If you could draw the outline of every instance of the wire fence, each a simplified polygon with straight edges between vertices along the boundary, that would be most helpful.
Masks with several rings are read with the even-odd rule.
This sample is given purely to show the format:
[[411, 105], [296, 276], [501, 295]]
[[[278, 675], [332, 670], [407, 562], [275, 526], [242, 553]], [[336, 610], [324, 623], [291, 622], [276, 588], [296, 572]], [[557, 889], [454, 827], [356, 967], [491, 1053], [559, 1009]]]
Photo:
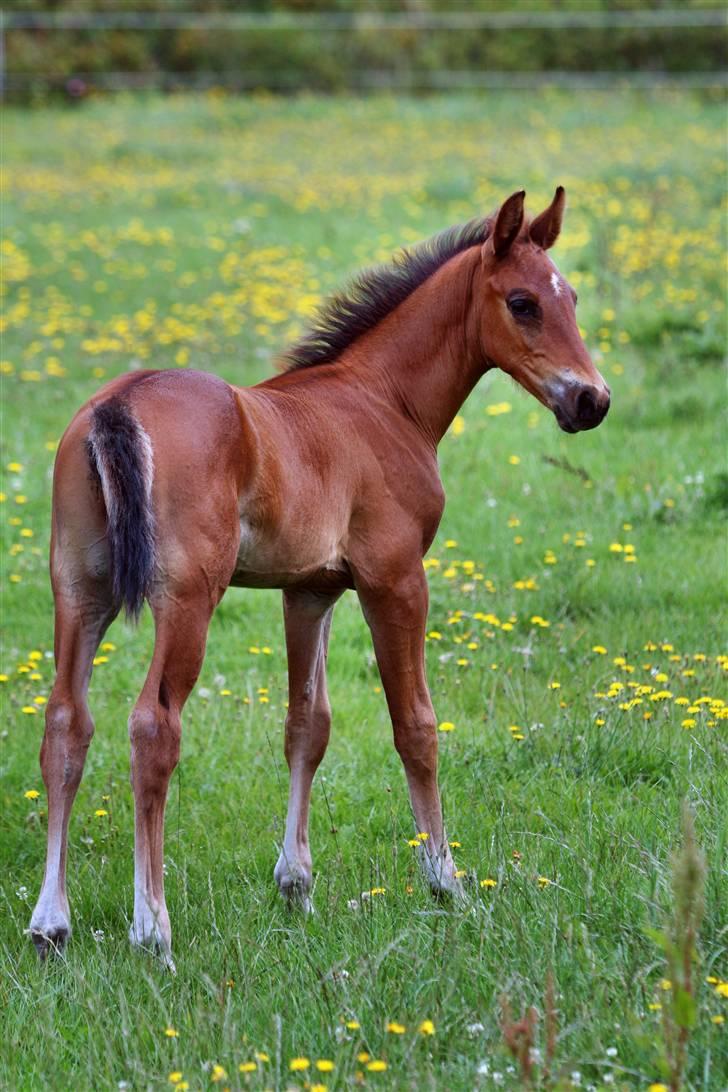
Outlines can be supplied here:
[[294, 12], [284, 11], [262, 12], [202, 12], [165, 10], [157, 12], [10, 11], [1, 16], [5, 29], [86, 30], [137, 30], [308, 31], [467, 30], [550, 29], [663, 29], [728, 27], [728, 12], [725, 7], [698, 9], [683, 7], [626, 10], [526, 10], [519, 7], [506, 11], [408, 11]]
[[[622, 87], [636, 89], [678, 88], [700, 90], [716, 90], [728, 88], [728, 73], [640, 71], [626, 72], [602, 71], [588, 72], [553, 70], [540, 72], [451, 70], [442, 69], [430, 72], [397, 73], [390, 70], [361, 70], [350, 77], [346, 90], [368, 92], [382, 91], [405, 92], [488, 90], [537, 90], [550, 87], [574, 89], [606, 89]], [[69, 83], [92, 86], [105, 91], [203, 91], [217, 88], [232, 92], [254, 91], [262, 88], [282, 93], [302, 90], [299, 77], [287, 77], [285, 73], [227, 72], [200, 71], [195, 73], [167, 71], [152, 72], [109, 71], [100, 73], [74, 72]], [[43, 78], [55, 86], [66, 77], [64, 73], [51, 72], [32, 76], [7, 74], [4, 83], [6, 90], [21, 90]], [[308, 89], [314, 91], [319, 90], [313, 80]], [[69, 93], [74, 94], [75, 87], [69, 86]]]

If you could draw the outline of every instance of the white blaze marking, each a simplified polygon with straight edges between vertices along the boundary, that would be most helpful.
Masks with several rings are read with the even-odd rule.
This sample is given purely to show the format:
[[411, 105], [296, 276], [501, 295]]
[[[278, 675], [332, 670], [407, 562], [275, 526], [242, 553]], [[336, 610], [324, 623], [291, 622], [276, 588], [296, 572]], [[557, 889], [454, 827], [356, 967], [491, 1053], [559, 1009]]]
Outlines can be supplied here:
[[552, 272], [550, 278], [551, 283], [554, 293], [557, 297], [561, 295], [562, 289], [562, 284], [560, 278], [556, 272]]

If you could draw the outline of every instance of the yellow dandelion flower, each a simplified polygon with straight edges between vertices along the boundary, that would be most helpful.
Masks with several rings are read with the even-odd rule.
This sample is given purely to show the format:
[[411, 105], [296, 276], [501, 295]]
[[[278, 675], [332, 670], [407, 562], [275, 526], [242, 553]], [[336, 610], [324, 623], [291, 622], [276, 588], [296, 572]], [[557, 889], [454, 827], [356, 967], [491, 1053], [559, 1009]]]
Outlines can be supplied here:
[[210, 1076], [210, 1080], [216, 1083], [227, 1078], [227, 1073], [223, 1066], [218, 1064], [214, 1064]]
[[455, 723], [445, 721], [440, 723], [437, 729], [442, 732], [452, 732], [455, 728]]
[[239, 1064], [238, 1068], [239, 1072], [244, 1074], [249, 1073], [256, 1072], [258, 1067], [257, 1063], [254, 1061], [248, 1061]]
[[177, 1038], [179, 1035], [178, 1031], [172, 1026], [167, 1026], [164, 1033], [166, 1037], [171, 1038]]
[[407, 1031], [406, 1026], [395, 1021], [390, 1021], [386, 1026], [386, 1031], [393, 1034], [400, 1035], [404, 1034]]
[[300, 1056], [292, 1059], [289, 1064], [289, 1070], [293, 1072], [301, 1072], [307, 1070], [310, 1065], [310, 1059]]
[[426, 1019], [421, 1022], [418, 1028], [418, 1032], [423, 1035], [430, 1036], [435, 1035], [435, 1026], [432, 1020]]
[[317, 1069], [321, 1072], [332, 1072], [335, 1066], [333, 1061], [329, 1059], [318, 1059], [315, 1064]]
[[386, 1061], [376, 1059], [369, 1062], [366, 1067], [369, 1072], [382, 1072], [386, 1071], [388, 1067]]
[[40, 793], [38, 790], [33, 789], [25, 791], [24, 797], [29, 800], [34, 800], [40, 797]]
[[480, 881], [480, 888], [495, 888], [497, 885], [497, 880], [490, 878], [485, 878]]

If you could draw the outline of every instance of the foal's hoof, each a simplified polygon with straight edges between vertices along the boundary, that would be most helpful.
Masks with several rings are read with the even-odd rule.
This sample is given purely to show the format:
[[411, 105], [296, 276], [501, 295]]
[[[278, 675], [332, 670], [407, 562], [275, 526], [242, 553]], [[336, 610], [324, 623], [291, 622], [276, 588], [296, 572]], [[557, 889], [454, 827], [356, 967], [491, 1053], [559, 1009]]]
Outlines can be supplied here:
[[129, 940], [132, 947], [140, 951], [150, 954], [159, 959], [172, 974], [176, 974], [176, 967], [171, 952], [171, 940], [165, 937], [156, 923], [132, 924], [129, 931]]
[[447, 905], [460, 905], [466, 903], [466, 892], [462, 885], [459, 881], [455, 881], [447, 885], [431, 885], [431, 893], [436, 900]]
[[301, 910], [307, 914], [312, 914], [314, 910], [310, 893], [312, 885], [311, 872], [305, 865], [290, 861], [282, 853], [274, 870], [274, 878], [281, 895], [291, 909]]
[[421, 862], [432, 894], [439, 900], [444, 902], [461, 903], [466, 901], [465, 891], [459, 877], [455, 875], [455, 870], [451, 859], [433, 858], [422, 849]]
[[130, 942], [133, 948], [140, 952], [146, 953], [158, 959], [169, 972], [174, 975], [176, 974], [176, 967], [171, 953], [171, 949], [157, 938], [153, 938], [143, 941], [135, 939], [133, 928], [130, 932]]
[[307, 915], [312, 915], [315, 911], [310, 893], [311, 885], [305, 878], [291, 876], [276, 877], [280, 895], [290, 910], [302, 911]]
[[34, 926], [29, 930], [31, 938], [41, 961], [45, 961], [49, 955], [60, 955], [64, 950], [70, 934], [70, 926], [55, 926], [46, 930]]
[[41, 898], [33, 911], [28, 931], [41, 961], [45, 961], [49, 955], [58, 955], [62, 953], [71, 934], [71, 926], [67, 906], [60, 905], [54, 900]]
[[313, 915], [314, 908], [310, 893], [309, 887], [302, 882], [294, 881], [290, 883], [279, 883], [279, 892], [290, 910], [302, 911], [307, 915]]

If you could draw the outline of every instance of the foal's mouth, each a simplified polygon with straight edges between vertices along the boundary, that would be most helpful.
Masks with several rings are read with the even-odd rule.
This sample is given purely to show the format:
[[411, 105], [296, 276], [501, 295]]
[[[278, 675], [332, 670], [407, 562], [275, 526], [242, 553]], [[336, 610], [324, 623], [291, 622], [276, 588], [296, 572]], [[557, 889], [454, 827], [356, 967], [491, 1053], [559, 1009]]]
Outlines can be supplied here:
[[556, 406], [553, 411], [557, 422], [561, 430], [570, 434], [576, 434], [579, 430], [569, 419], [560, 408], [561, 407]]

